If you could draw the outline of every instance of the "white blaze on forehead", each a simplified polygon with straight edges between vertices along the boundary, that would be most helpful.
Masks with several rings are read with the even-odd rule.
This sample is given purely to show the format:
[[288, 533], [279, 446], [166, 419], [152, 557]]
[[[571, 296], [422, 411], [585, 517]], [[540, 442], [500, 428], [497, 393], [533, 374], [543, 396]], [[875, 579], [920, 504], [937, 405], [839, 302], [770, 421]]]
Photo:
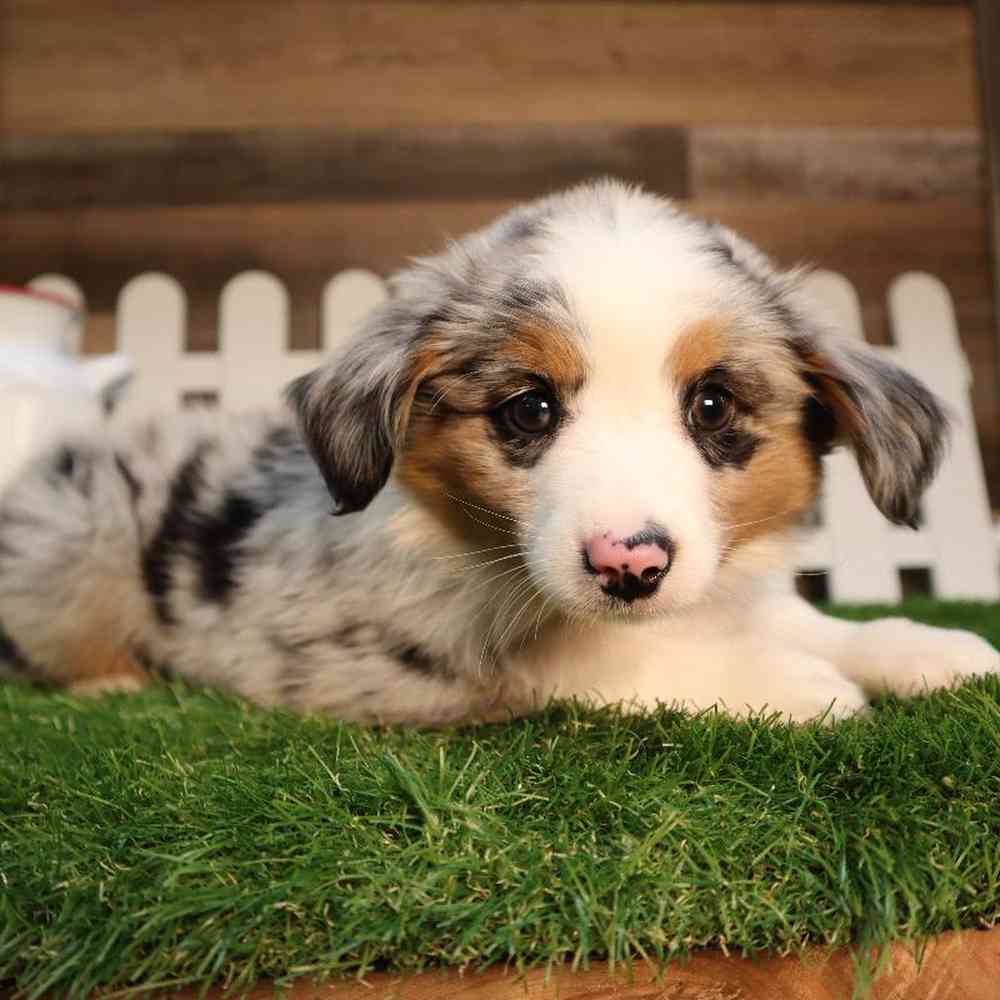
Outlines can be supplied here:
[[675, 342], [691, 325], [726, 308], [731, 308], [736, 287], [707, 248], [708, 238], [700, 224], [672, 214], [663, 203], [621, 189], [612, 201], [589, 211], [554, 217], [547, 229], [547, 238], [538, 258], [540, 270], [559, 285], [590, 354], [592, 380], [601, 383], [628, 374], [634, 383], [649, 382], [654, 378], [663, 384], [663, 363]]
[[551, 219], [537, 260], [546, 278], [557, 282], [582, 338], [588, 372], [584, 387], [571, 403], [572, 417], [536, 470], [538, 533], [531, 560], [544, 587], [564, 594], [592, 592], [594, 582], [581, 574], [579, 553], [587, 538], [607, 532], [624, 538], [653, 524], [666, 531], [678, 548], [675, 562], [655, 603], [677, 606], [694, 600], [714, 572], [719, 554], [718, 528], [713, 522], [707, 467], [684, 428], [678, 391], [664, 365], [677, 339], [706, 318], [731, 309], [739, 288], [707, 248], [708, 238], [702, 226], [673, 215], [662, 203], [620, 190], [612, 198]]

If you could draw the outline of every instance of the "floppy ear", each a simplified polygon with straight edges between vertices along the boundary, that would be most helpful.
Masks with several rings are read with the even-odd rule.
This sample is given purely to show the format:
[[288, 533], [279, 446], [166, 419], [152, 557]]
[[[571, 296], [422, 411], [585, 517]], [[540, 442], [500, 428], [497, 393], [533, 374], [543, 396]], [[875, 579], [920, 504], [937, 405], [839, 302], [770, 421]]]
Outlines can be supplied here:
[[921, 382], [871, 349], [820, 334], [809, 334], [793, 339], [792, 346], [798, 356], [803, 376], [813, 389], [807, 413], [807, 429], [811, 426], [813, 439], [822, 451], [837, 443], [846, 443], [853, 449], [870, 496], [880, 511], [892, 522], [917, 527], [918, 501], [937, 469], [946, 442], [948, 419], [939, 401]]
[[365, 508], [385, 484], [405, 432], [413, 399], [420, 381], [414, 356], [417, 338], [414, 320], [393, 303], [379, 307], [360, 333], [347, 346], [343, 353], [326, 365], [293, 381], [286, 389], [286, 397], [296, 412], [307, 447], [320, 469], [334, 502], [333, 514], [341, 515]]

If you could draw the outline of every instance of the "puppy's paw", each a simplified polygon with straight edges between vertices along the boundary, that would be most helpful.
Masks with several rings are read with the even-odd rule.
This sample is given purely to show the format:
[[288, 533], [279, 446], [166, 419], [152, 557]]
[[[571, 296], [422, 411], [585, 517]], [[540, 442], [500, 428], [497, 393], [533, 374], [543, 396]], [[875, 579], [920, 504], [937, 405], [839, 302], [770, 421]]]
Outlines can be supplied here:
[[969, 677], [1000, 673], [1000, 652], [979, 636], [965, 631], [936, 628], [900, 619], [884, 619], [866, 624], [860, 631], [857, 653], [866, 660], [864, 673], [871, 678], [873, 692], [887, 692], [906, 697], [953, 685]]
[[[868, 699], [861, 687], [837, 671], [834, 665], [822, 659], [801, 654], [774, 654], [766, 673], [754, 687], [754, 691], [739, 714], [762, 709], [770, 713], [778, 713], [784, 720], [799, 723], [819, 720], [828, 724], [866, 712], [868, 708]], [[739, 708], [734, 704], [729, 705], [731, 711]]]

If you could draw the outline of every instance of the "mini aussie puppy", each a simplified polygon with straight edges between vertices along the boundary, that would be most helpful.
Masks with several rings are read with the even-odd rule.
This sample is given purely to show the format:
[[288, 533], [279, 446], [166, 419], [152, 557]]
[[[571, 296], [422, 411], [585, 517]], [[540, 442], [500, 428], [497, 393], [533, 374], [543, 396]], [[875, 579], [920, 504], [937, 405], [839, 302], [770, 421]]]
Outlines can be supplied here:
[[874, 504], [893, 522], [911, 523], [941, 453], [945, 423], [939, 404], [918, 381], [879, 355], [818, 329], [799, 297], [795, 275], [777, 272], [761, 253], [728, 230], [688, 218], [662, 198], [604, 181], [522, 207], [395, 277], [390, 298], [328, 364], [288, 388], [289, 412], [268, 417], [172, 419], [70, 441], [36, 464], [5, 494], [0, 511], [0, 642], [6, 673], [88, 689], [132, 687], [151, 675], [178, 676], [239, 692], [257, 702], [369, 722], [435, 725], [508, 718], [562, 696], [641, 707], [664, 703], [741, 713], [765, 709], [795, 720], [854, 714], [882, 691], [906, 695], [1000, 669], [1000, 654], [978, 637], [892, 619], [861, 625], [827, 619], [795, 596], [787, 582], [797, 527], [818, 496], [822, 454], [838, 443], [853, 449]]

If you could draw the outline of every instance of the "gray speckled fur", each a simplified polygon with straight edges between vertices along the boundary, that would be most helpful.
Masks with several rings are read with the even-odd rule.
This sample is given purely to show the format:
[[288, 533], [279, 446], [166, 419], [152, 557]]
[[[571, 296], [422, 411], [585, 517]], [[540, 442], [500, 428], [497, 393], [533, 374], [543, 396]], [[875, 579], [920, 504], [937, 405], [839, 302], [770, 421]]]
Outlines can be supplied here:
[[[532, 708], [530, 693], [513, 686], [502, 670], [503, 649], [489, 649], [486, 635], [507, 588], [492, 566], [456, 574], [433, 545], [400, 546], [394, 533], [414, 501], [389, 475], [405, 430], [415, 349], [432, 330], [453, 364], [479, 356], [525, 311], [571, 330], [575, 321], [560, 288], [535, 269], [534, 248], [546, 240], [546, 220], [559, 213], [585, 215], [613, 228], [619, 199], [644, 197], [651, 216], [662, 213], [744, 284], [744, 300], [794, 319], [785, 282], [759, 252], [723, 229], [683, 218], [668, 202], [599, 183], [523, 207], [393, 279], [391, 299], [339, 355], [289, 391], [303, 429], [301, 439], [292, 412], [252, 417], [191, 416], [113, 430], [106, 439], [75, 442], [31, 467], [0, 501], [0, 623], [22, 658], [7, 671], [70, 683], [80, 670], [73, 658], [98, 646], [121, 649], [156, 673], [168, 672], [236, 691], [264, 704], [286, 704], [357, 720], [435, 724], [503, 716]], [[834, 376], [853, 388], [862, 414], [853, 440], [875, 501], [890, 515], [904, 520], [935, 463], [940, 435], [939, 412], [927, 393], [891, 367], [845, 349], [829, 364]], [[198, 449], [192, 494], [176, 531], [165, 529], [181, 470]], [[505, 634], [505, 649], [529, 640], [532, 620]], [[162, 594], [150, 594], [150, 550], [158, 557]], [[242, 518], [242, 527], [218, 521], [227, 501]], [[788, 335], [815, 344], [818, 338], [797, 325]], [[331, 492], [341, 510], [364, 513], [331, 518]]]

